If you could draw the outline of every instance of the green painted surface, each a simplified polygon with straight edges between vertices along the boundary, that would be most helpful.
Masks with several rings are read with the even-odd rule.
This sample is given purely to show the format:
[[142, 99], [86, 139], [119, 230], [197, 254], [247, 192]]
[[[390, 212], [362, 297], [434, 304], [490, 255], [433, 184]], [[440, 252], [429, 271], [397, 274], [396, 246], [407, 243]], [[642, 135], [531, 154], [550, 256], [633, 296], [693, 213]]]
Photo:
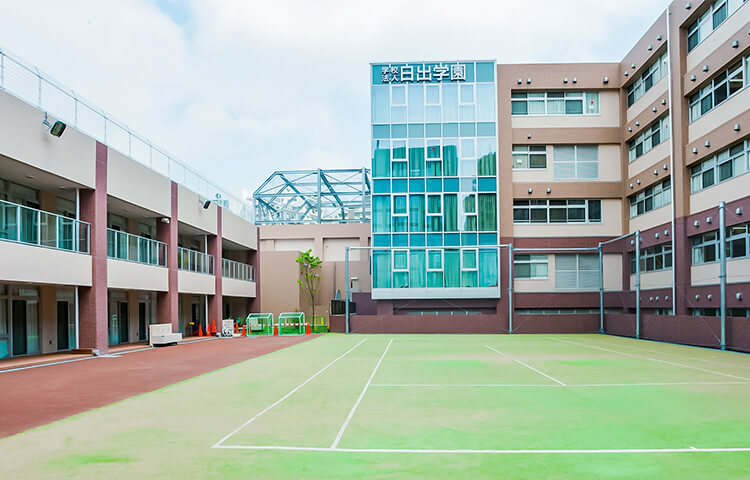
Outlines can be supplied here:
[[610, 453], [557, 453], [517, 454], [366, 452], [211, 449], [216, 442], [274, 403], [361, 341], [358, 347], [221, 443], [227, 447], [260, 445], [330, 448], [392, 337], [393, 341], [341, 437], [338, 448], [375, 449], [506, 450], [646, 449], [750, 447], [750, 355], [593, 335], [522, 336], [330, 335], [1, 440], [0, 478], [25, 479], [66, 478], [157, 478], [161, 479], [278, 478], [497, 478], [542, 479], [750, 478], [750, 452]]

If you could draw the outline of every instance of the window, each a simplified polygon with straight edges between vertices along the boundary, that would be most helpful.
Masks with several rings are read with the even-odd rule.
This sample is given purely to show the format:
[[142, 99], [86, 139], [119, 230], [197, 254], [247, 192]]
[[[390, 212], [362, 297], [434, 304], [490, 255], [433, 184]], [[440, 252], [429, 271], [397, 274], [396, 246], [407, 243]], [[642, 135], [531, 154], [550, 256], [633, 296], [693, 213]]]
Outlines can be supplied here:
[[556, 145], [554, 148], [554, 179], [594, 179], [598, 178], [598, 145]]
[[[641, 249], [640, 258], [640, 268], [641, 272], [649, 272], [665, 270], [672, 268], [672, 243], [657, 245]], [[631, 273], [635, 273], [635, 253], [630, 253]]]
[[693, 122], [744, 88], [747, 84], [747, 76], [744, 71], [747, 69], [748, 57], [737, 61], [721, 72], [716, 75], [696, 93], [690, 96], [689, 101], [690, 111], [689, 109], [690, 122]]
[[568, 199], [570, 200], [514, 200], [514, 223], [518, 224], [529, 223], [545, 224], [550, 223], [601, 223], [601, 200]]
[[393, 266], [392, 270], [393, 280], [393, 288], [409, 288], [409, 271], [408, 250], [393, 250]]
[[688, 27], [688, 51], [692, 50], [700, 43], [715, 29], [722, 24], [724, 20], [744, 4], [748, 0], [717, 0], [697, 19]]
[[558, 289], [579, 289], [590, 290], [599, 288], [599, 261], [597, 255], [583, 254], [577, 254], [573, 255], [555, 255], [555, 287]]
[[[718, 231], [714, 231], [691, 237], [692, 253], [692, 264], [696, 265], [714, 262], [719, 260], [719, 236]], [[726, 228], [726, 255], [727, 259], [732, 259], [748, 257], [750, 253], [748, 248], [750, 244], [750, 223], [743, 224], [732, 226]]]
[[544, 279], [548, 278], [548, 255], [520, 254], [514, 256], [514, 277], [520, 279]]
[[514, 145], [512, 154], [513, 158], [513, 169], [545, 169], [547, 165], [546, 151], [547, 147], [544, 145]]
[[743, 174], [747, 172], [750, 168], [750, 141], [746, 141], [738, 143], [691, 168], [691, 193], [695, 193], [716, 184]]
[[630, 203], [630, 217], [632, 218], [647, 212], [654, 210], [671, 203], [671, 179], [668, 178], [659, 183], [647, 188], [636, 194], [629, 197]]
[[392, 197], [393, 201], [393, 217], [392, 219], [394, 232], [408, 232], [408, 222], [407, 199], [406, 195], [397, 195]]
[[427, 195], [427, 232], [443, 232], [442, 221], [442, 199], [441, 195]]
[[476, 287], [477, 285], [478, 266], [477, 259], [477, 249], [465, 249], [461, 251], [461, 287]]
[[670, 134], [669, 120], [669, 114], [654, 123], [633, 140], [628, 143], [629, 155], [629, 162], [632, 162], [643, 155], [647, 153], [653, 148], [669, 138]]
[[665, 52], [653, 63], [647, 68], [644, 72], [628, 89], [628, 107], [632, 106], [646, 92], [662, 78], [668, 75], [667, 51]]
[[512, 92], [511, 99], [512, 115], [599, 115], [599, 92], [573, 92], [567, 91], [565, 92]]

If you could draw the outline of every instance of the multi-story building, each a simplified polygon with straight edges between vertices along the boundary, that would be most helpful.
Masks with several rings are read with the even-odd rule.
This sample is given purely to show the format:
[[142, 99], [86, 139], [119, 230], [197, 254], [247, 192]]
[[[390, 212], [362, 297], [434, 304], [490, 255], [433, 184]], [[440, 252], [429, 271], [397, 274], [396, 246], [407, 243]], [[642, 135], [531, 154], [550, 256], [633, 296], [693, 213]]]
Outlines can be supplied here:
[[[635, 310], [635, 243], [632, 236], [603, 248], [604, 272], [599, 272], [598, 244], [639, 231], [641, 305], [644, 315], [715, 316], [719, 308], [718, 204], [726, 201], [728, 314], [748, 317], [749, 311], [742, 298], [750, 298], [748, 213], [750, 181], [750, 93], [750, 9], [743, 0], [672, 2], [621, 62], [592, 64], [499, 64], [473, 61], [385, 62], [371, 64], [373, 212], [372, 229], [372, 308], [355, 320], [365, 330], [508, 331], [508, 259], [499, 245], [514, 245], [513, 305], [520, 331], [561, 330], [598, 330], [600, 273], [607, 293], [605, 306], [612, 329], [631, 327]], [[478, 315], [451, 320], [457, 313]]]
[[[156, 147], [13, 56], [0, 51], [0, 297], [0, 358], [80, 349], [106, 353], [111, 345], [144, 341], [151, 323], [171, 323], [173, 330], [190, 336], [223, 318], [244, 316], [253, 309], [256, 292], [257, 230], [243, 210], [244, 205]], [[60, 120], [68, 123], [60, 136], [62, 124], [52, 124]]]

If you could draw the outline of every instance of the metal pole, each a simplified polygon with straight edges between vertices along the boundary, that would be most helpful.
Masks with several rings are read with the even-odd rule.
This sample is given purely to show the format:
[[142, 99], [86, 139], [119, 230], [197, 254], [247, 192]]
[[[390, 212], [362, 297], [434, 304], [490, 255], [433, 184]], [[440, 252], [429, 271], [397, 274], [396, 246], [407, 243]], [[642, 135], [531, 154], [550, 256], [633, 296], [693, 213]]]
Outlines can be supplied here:
[[635, 332], [636, 340], [640, 338], [640, 264], [640, 231], [636, 229], [635, 236], [635, 276], [636, 298], [636, 315]]
[[322, 181], [322, 174], [321, 169], [318, 169], [317, 174], [317, 223], [320, 224], [322, 223], [321, 201]]
[[603, 252], [602, 243], [599, 243], [598, 250], [599, 248], [599, 280], [600, 284], [599, 293], [600, 319], [600, 328], [599, 333], [602, 334], [604, 333], [604, 285], [603, 262]]
[[513, 334], [513, 313], [514, 315], [513, 306], [513, 285], [514, 279], [513, 275], [514, 263], [514, 248], [511, 243], [508, 247], [508, 260], [509, 258], [508, 275], [509, 282], [508, 289], [509, 319], [508, 321], [509, 329], [509, 334]]
[[721, 349], [726, 350], [726, 283], [727, 279], [726, 264], [726, 214], [725, 201], [719, 202], [719, 249], [720, 271], [719, 277], [720, 282], [721, 340]]
[[351, 247], [347, 246], [345, 249], [345, 280], [346, 284], [345, 291], [345, 333], [350, 334], [350, 327], [349, 323], [350, 319], [349, 302], [350, 289], [349, 268], [349, 252]]

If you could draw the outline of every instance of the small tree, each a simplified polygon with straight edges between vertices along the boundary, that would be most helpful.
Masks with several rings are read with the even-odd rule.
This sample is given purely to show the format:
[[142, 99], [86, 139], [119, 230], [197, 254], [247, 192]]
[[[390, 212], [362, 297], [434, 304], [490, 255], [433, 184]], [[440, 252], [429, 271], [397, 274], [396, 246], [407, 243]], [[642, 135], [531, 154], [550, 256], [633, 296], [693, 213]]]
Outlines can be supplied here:
[[318, 272], [323, 261], [318, 257], [312, 254], [310, 249], [300, 253], [296, 260], [300, 269], [301, 279], [296, 280], [310, 300], [312, 311], [312, 321], [314, 321], [315, 315], [315, 299], [319, 291], [320, 274]]

